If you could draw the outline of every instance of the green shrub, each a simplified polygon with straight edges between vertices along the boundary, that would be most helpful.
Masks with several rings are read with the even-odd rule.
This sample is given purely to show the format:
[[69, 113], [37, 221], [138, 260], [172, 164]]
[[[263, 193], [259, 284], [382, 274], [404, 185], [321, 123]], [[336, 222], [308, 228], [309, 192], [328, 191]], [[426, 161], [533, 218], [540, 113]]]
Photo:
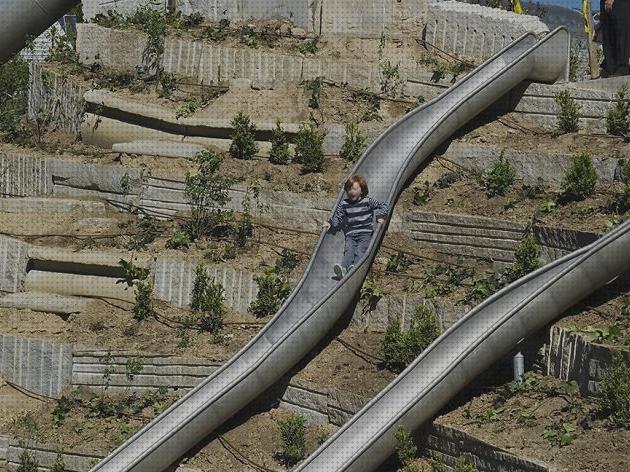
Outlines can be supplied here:
[[303, 124], [300, 125], [296, 138], [296, 144], [294, 160], [302, 165], [302, 173], [322, 172], [324, 161], [323, 143], [325, 136], [325, 132], [320, 130], [313, 123]]
[[188, 248], [191, 243], [189, 235], [187, 233], [180, 230], [175, 230], [172, 235], [170, 239], [166, 243], [166, 247], [173, 249]]
[[299, 258], [296, 254], [291, 251], [287, 249], [283, 249], [280, 255], [275, 264], [274, 271], [279, 274], [284, 273], [290, 273], [299, 263]]
[[601, 413], [608, 415], [613, 423], [620, 427], [630, 429], [630, 364], [621, 353], [614, 353], [610, 366], [604, 373], [600, 382], [600, 390], [598, 398], [598, 408]]
[[380, 63], [380, 84], [381, 92], [390, 97], [396, 97], [403, 92], [404, 82], [400, 76], [399, 64], [394, 66], [389, 60]]
[[629, 91], [625, 85], [620, 89], [618, 90], [615, 105], [607, 112], [606, 121], [607, 133], [614, 135], [618, 135], [623, 136], [627, 135], [630, 130], [630, 97], [628, 97]]
[[221, 283], [209, 277], [203, 264], [198, 264], [195, 271], [195, 279], [193, 285], [191, 300], [191, 308], [198, 318], [201, 329], [209, 332], [215, 335], [219, 333], [223, 326], [223, 317], [225, 312], [224, 299], [224, 290]]
[[409, 330], [404, 333], [401, 329], [400, 322], [395, 319], [390, 319], [386, 331], [382, 344], [384, 363], [387, 368], [393, 371], [401, 371], [409, 364], [440, 335], [439, 321], [429, 308], [423, 305], [418, 305], [413, 314]]
[[268, 272], [264, 274], [256, 276], [255, 280], [258, 286], [257, 298], [250, 305], [249, 309], [256, 317], [264, 317], [276, 313], [284, 301], [291, 292], [291, 288], [284, 278], [272, 272]]
[[542, 250], [535, 237], [530, 234], [521, 240], [516, 247], [515, 252], [515, 258], [511, 268], [510, 269], [510, 277], [512, 280], [516, 280], [533, 271], [541, 267], [540, 257]]
[[153, 287], [152, 284], [143, 280], [137, 280], [134, 285], [136, 286], [135, 302], [133, 309], [132, 308], [134, 318], [139, 321], [145, 320], [154, 315], [154, 310], [152, 302]]
[[226, 232], [233, 217], [233, 212], [217, 209], [227, 204], [231, 200], [228, 191], [235, 180], [222, 176], [219, 171], [220, 166], [223, 161], [223, 157], [215, 152], [204, 150], [196, 155], [194, 159], [198, 166], [198, 174], [192, 175], [187, 172], [185, 179], [185, 195], [191, 206], [191, 219], [186, 223], [185, 228], [192, 240], [196, 239], [202, 236], [219, 235]]
[[282, 446], [281, 456], [288, 465], [292, 465], [303, 459], [306, 454], [306, 440], [305, 436], [306, 430], [306, 420], [304, 416], [297, 414], [293, 414], [287, 418], [278, 420], [278, 424], [280, 431]]
[[39, 472], [39, 463], [32, 452], [27, 449], [23, 449], [19, 457], [19, 464], [16, 472]]
[[229, 151], [230, 156], [235, 158], [248, 160], [252, 158], [259, 150], [255, 140], [255, 136], [254, 133], [256, 129], [255, 125], [250, 120], [249, 116], [240, 111], [233, 119], [231, 123], [233, 130], [231, 138], [232, 140]]
[[285, 165], [289, 163], [290, 159], [289, 142], [286, 134], [282, 129], [278, 120], [275, 127], [272, 132], [271, 141], [272, 145], [269, 157], [271, 163], [276, 164]]
[[570, 95], [569, 91], [565, 90], [558, 93], [553, 97], [559, 109], [557, 116], [557, 125], [559, 130], [564, 133], [574, 132], [578, 131], [581, 106], [579, 106], [575, 100]]
[[417, 448], [415, 445], [411, 434], [403, 425], [399, 425], [394, 434], [394, 438], [397, 440], [396, 451], [397, 458], [403, 467], [407, 466], [415, 459], [417, 452]]
[[504, 196], [515, 178], [516, 174], [509, 161], [504, 158], [504, 152], [502, 151], [497, 161], [495, 161], [491, 170], [483, 175], [483, 184], [486, 191], [489, 196], [499, 195]]
[[345, 138], [339, 156], [348, 161], [353, 162], [357, 160], [362, 154], [366, 148], [367, 135], [360, 128], [357, 123], [352, 122], [345, 125]]
[[322, 77], [316, 77], [316, 78], [307, 82], [307, 88], [311, 93], [309, 100], [309, 107], [315, 109], [319, 109], [320, 105], [320, 97], [322, 86]]
[[387, 262], [386, 268], [386, 272], [399, 273], [406, 271], [410, 266], [412, 262], [404, 253], [400, 252], [396, 254], [390, 256]]
[[464, 457], [462, 456], [461, 456], [457, 458], [453, 472], [478, 472], [478, 469], [472, 464], [468, 463]]
[[0, 140], [6, 142], [12, 142], [20, 144], [24, 143], [28, 140], [30, 133], [23, 120], [28, 108], [28, 93], [29, 71], [28, 63], [17, 57], [0, 66]]
[[303, 54], [316, 54], [318, 50], [318, 44], [319, 38], [315, 38], [307, 40], [298, 43], [295, 47], [296, 51]]
[[580, 201], [586, 199], [594, 194], [598, 178], [591, 156], [585, 152], [574, 156], [573, 155], [571, 164], [569, 169], [563, 178], [561, 186], [561, 193], [560, 200], [564, 202], [575, 201]]

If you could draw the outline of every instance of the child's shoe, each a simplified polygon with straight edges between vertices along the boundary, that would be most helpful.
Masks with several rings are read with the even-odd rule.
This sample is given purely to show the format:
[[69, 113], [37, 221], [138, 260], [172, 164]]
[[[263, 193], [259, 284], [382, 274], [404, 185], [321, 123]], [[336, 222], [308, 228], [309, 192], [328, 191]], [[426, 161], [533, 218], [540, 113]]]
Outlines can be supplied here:
[[338, 279], [342, 279], [346, 272], [346, 269], [339, 264], [335, 264], [333, 269]]

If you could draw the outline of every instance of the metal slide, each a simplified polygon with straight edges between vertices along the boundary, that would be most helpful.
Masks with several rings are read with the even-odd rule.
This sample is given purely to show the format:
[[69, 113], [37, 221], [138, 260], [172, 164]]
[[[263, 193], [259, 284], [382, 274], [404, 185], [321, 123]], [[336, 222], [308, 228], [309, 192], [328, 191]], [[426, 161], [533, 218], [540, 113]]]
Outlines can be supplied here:
[[[92, 469], [93, 472], [112, 472], [133, 471], [156, 472], [166, 468], [275, 382], [313, 349], [355, 300], [384, 234], [386, 228], [379, 224], [368, 250], [361, 262], [340, 281], [331, 279], [333, 264], [341, 260], [343, 248], [343, 234], [321, 233], [307, 268], [294, 290], [278, 312], [254, 338], [221, 368], [138, 432]], [[393, 206], [407, 181], [436, 147], [463, 125], [524, 79], [552, 82], [567, 75], [569, 39], [566, 29], [558, 28], [539, 41], [533, 34], [525, 34], [488, 60], [440, 96], [406, 115], [391, 126], [368, 148], [352, 170], [352, 174], [363, 174], [369, 182], [370, 195]], [[329, 441], [309, 463], [312, 470], [339, 470], [337, 466], [326, 452], [345, 448]], [[386, 444], [375, 457], [380, 457], [390, 449], [388, 439], [381, 436], [382, 444]], [[359, 451], [358, 444], [352, 443], [345, 452]], [[354, 438], [362, 438], [369, 432], [367, 428]], [[460, 336], [452, 337], [459, 345], [464, 338]], [[510, 304], [506, 303], [500, 306], [505, 314]], [[345, 196], [341, 190], [337, 203]], [[496, 352], [504, 352], [501, 344]]]
[[27, 37], [37, 37], [79, 2], [75, 0], [1, 0], [2, 14], [0, 21], [0, 64], [4, 63], [15, 53], [24, 47]]

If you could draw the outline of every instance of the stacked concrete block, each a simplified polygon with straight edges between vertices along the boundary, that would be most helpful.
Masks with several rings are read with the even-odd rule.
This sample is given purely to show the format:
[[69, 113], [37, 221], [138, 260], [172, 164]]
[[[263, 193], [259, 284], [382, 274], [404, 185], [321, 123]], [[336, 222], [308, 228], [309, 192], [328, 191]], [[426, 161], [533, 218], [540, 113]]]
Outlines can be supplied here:
[[[183, 391], [194, 387], [216, 370], [221, 364], [204, 359], [194, 358], [185, 358], [155, 354], [116, 352], [111, 353], [109, 360], [105, 351], [75, 350], [73, 356], [71, 374], [71, 382], [74, 387], [79, 386], [88, 387], [97, 391], [103, 390], [107, 386], [107, 392], [118, 393], [130, 391], [143, 392], [162, 387], [172, 390]], [[127, 363], [130, 358], [139, 362], [142, 368], [140, 372], [134, 375], [131, 381], [127, 376]], [[106, 381], [105, 372], [109, 373]]]
[[98, 14], [106, 14], [110, 10], [126, 16], [132, 15], [141, 6], [147, 6], [160, 11], [166, 11], [169, 1], [170, 0], [85, 0], [83, 3], [83, 14], [86, 19], [92, 19]]
[[0, 235], [0, 292], [11, 293], [17, 292], [21, 290], [23, 286], [28, 258], [28, 245], [19, 240]]
[[472, 59], [485, 60], [523, 34], [531, 31], [538, 35], [548, 32], [548, 27], [536, 17], [527, 15], [520, 15], [499, 9], [484, 7], [479, 5], [454, 1], [429, 1], [427, 22], [424, 37], [426, 41], [444, 50]]
[[49, 166], [49, 160], [41, 156], [34, 156], [9, 152], [0, 154], [0, 198], [40, 195], [52, 193], [52, 183]]
[[[196, 264], [191, 262], [162, 258], [158, 258], [155, 265], [155, 296], [179, 307], [189, 306], [191, 301], [192, 289], [194, 285]], [[225, 304], [238, 312], [246, 313], [251, 302], [255, 300], [258, 288], [255, 282], [253, 273], [224, 266], [210, 266], [206, 268], [208, 275], [223, 285]]]
[[44, 340], [6, 335], [0, 335], [0, 375], [10, 381], [30, 391], [46, 396], [59, 398], [63, 388], [70, 384], [72, 368], [72, 349], [70, 345], [60, 344]]
[[73, 448], [63, 448], [58, 445], [27, 441], [6, 437], [0, 437], [0, 465], [5, 465], [11, 470], [17, 470], [21, 464], [21, 457], [26, 449], [39, 464], [39, 470], [48, 470], [53, 467], [59, 453], [61, 453], [65, 467], [66, 472], [86, 472], [90, 470], [94, 464], [104, 457], [104, 454], [95, 452], [87, 449]]

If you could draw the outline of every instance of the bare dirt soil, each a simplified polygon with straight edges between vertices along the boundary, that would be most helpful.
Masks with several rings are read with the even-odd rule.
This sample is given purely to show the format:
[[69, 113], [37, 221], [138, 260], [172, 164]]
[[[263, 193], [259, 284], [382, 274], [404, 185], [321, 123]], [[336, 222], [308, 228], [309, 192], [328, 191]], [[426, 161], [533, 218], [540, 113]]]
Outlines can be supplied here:
[[[555, 379], [533, 374], [519, 391], [511, 392], [508, 384], [501, 385], [488, 392], [468, 397], [464, 394], [454, 401], [455, 407], [435, 420], [440, 423], [461, 429], [485, 441], [519, 455], [540, 460], [557, 467], [559, 471], [576, 472], [609, 471], [626, 471], [630, 465], [630, 431], [613, 427], [605, 418], [598, 418], [594, 413], [596, 405], [595, 399], [582, 397], [574, 393], [569, 385]], [[558, 443], [560, 436], [568, 431], [568, 435], [563, 438], [568, 444], [562, 446]]]

